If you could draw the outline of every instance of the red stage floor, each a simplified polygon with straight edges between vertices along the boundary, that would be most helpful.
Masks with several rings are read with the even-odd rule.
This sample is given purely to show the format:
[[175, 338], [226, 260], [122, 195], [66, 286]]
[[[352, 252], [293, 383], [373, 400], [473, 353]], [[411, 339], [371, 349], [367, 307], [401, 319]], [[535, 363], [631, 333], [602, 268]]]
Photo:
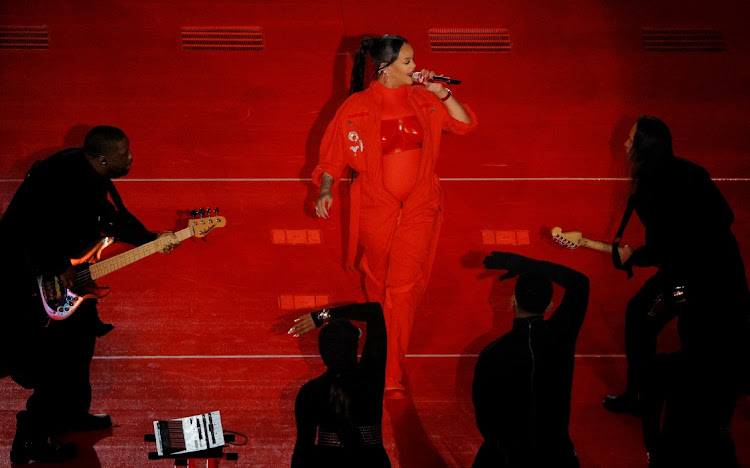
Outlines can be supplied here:
[[[185, 212], [175, 212], [174, 207], [190, 207], [195, 199], [220, 208], [228, 223], [202, 240], [192, 239], [168, 256], [153, 256], [103, 279], [114, 291], [99, 304], [102, 317], [116, 325], [116, 330], [99, 342], [93, 367], [94, 411], [111, 413], [117, 426], [110, 432], [74, 439], [90, 448], [72, 465], [77, 467], [172, 466], [166, 461], [147, 461], [147, 452], [154, 447], [142, 441], [153, 420], [187, 416], [220, 409], [227, 428], [248, 435], [248, 445], [238, 448], [239, 462], [221, 462], [227, 466], [279, 467], [289, 464], [295, 436], [293, 402], [300, 385], [322, 371], [313, 334], [297, 340], [284, 334], [300, 311], [292, 308], [314, 300], [336, 303], [363, 300], [358, 280], [341, 269], [340, 212], [328, 223], [307, 215], [307, 182], [233, 181], [202, 183], [190, 181], [123, 181], [117, 184], [130, 209], [153, 229], [182, 228]], [[617, 195], [625, 182], [588, 180], [504, 181], [448, 180], [443, 183], [447, 200], [445, 225], [430, 286], [416, 318], [408, 362], [410, 400], [386, 405], [385, 439], [394, 467], [470, 466], [481, 441], [475, 424], [469, 391], [476, 353], [510, 327], [511, 316], [507, 307], [511, 283], [499, 283], [479, 266], [483, 254], [501, 248], [570, 265], [591, 276], [592, 299], [578, 342], [570, 431], [584, 467], [645, 467], [645, 457], [637, 418], [609, 414], [601, 406], [602, 395], [624, 389], [623, 326], [624, 304], [651, 272], [638, 270], [633, 280], [610, 268], [608, 256], [589, 250], [566, 251], [550, 241], [548, 228], [554, 225], [580, 230], [594, 238], [607, 238], [617, 220]], [[0, 452], [7, 454], [14, 430], [14, 415], [29, 393], [5, 378], [0, 381]], [[750, 464], [750, 404], [746, 398], [738, 405], [733, 430], [741, 462]], [[737, 214], [739, 232], [747, 232], [749, 188], [745, 182], [718, 182]], [[674, 326], [668, 326], [659, 345], [667, 351], [678, 345]], [[516, 245], [505, 244], [501, 234], [489, 239], [486, 231], [517, 234]], [[643, 233], [636, 221], [627, 233], [635, 244]], [[17, 183], [0, 183], [3, 198], [10, 196]], [[285, 238], [297, 243], [278, 243], [278, 230], [288, 230]], [[298, 237], [305, 231], [319, 231], [318, 236]], [[156, 195], [170, 203], [151, 203]], [[0, 466], [9, 462], [3, 454]]]
[[[92, 368], [94, 376], [94, 411], [110, 412], [116, 425], [112, 430], [83, 436], [70, 436], [82, 449], [82, 455], [72, 463], [58, 466], [82, 468], [105, 467], [172, 467], [168, 460], [149, 461], [147, 455], [155, 446], [143, 441], [144, 434], [152, 430], [152, 420], [186, 416], [217, 409], [221, 411], [224, 428], [248, 435], [248, 445], [228, 449], [240, 453], [238, 462], [223, 461], [221, 467], [280, 467], [289, 465], [295, 438], [293, 406], [298, 387], [323, 369], [316, 358], [229, 356], [223, 358], [194, 357], [181, 359], [159, 358], [116, 359], [105, 357], [96, 360]], [[411, 357], [408, 361], [411, 399], [385, 402], [384, 440], [394, 468], [469, 467], [482, 441], [475, 425], [469, 390], [475, 357]], [[620, 468], [646, 468], [645, 457], [640, 437], [640, 423], [635, 417], [610, 414], [599, 404], [603, 394], [620, 391], [623, 385], [624, 359], [619, 357], [589, 356], [577, 358], [571, 420], [571, 434], [583, 467]], [[0, 381], [3, 409], [0, 413], [1, 466], [8, 466], [7, 455], [13, 431], [15, 409], [22, 406], [28, 393], [7, 379]], [[750, 432], [750, 401], [744, 399], [739, 404], [733, 426], [733, 433], [741, 462], [747, 467], [750, 460], [750, 448], [745, 442]]]

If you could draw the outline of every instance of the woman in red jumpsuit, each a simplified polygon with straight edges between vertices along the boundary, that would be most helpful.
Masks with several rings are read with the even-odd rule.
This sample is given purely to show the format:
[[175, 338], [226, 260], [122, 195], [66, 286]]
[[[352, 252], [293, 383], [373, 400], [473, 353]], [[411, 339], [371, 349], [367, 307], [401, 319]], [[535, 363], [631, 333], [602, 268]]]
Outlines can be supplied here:
[[[400, 36], [386, 35], [379, 38], [364, 38], [354, 60], [349, 98], [342, 104], [326, 131], [321, 144], [319, 164], [313, 173], [313, 182], [320, 186], [320, 194], [316, 204], [316, 215], [327, 220], [333, 200], [331, 185], [349, 165], [358, 175], [350, 188], [351, 204], [349, 237], [346, 265], [352, 271], [358, 244], [361, 248], [362, 256], [358, 266], [365, 276], [365, 287], [368, 301], [379, 302], [383, 307], [388, 333], [386, 388], [391, 397], [403, 397], [403, 364], [415, 310], [424, 293], [430, 274], [442, 221], [443, 194], [434, 171], [443, 131], [464, 134], [476, 125], [476, 118], [469, 108], [463, 106], [442, 84], [429, 81], [435, 72], [423, 70], [424, 86], [413, 86], [412, 73], [416, 70], [413, 48]], [[369, 89], [364, 89], [365, 64], [369, 53], [377, 69]]]

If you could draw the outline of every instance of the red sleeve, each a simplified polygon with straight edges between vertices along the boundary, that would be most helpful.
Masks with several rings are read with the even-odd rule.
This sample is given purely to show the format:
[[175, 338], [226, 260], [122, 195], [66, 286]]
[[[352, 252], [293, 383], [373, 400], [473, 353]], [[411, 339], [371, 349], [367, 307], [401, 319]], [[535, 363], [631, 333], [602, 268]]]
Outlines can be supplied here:
[[472, 121], [469, 124], [459, 121], [451, 117], [444, 105], [441, 106], [445, 116], [443, 122], [443, 129], [448, 132], [462, 135], [474, 129], [477, 125], [477, 117], [471, 108], [467, 105], [462, 103], [462, 105]]
[[462, 135], [474, 129], [477, 125], [477, 119], [475, 114], [471, 108], [467, 105], [462, 103], [462, 105], [471, 119], [471, 123], [467, 124], [459, 121], [451, 117], [444, 104], [436, 95], [423, 89], [424, 99], [428, 99], [430, 103], [434, 105], [442, 122], [442, 127], [443, 131]]
[[323, 173], [327, 173], [336, 179], [340, 179], [342, 173], [347, 165], [347, 161], [344, 152], [344, 143], [347, 141], [342, 133], [340, 120], [342, 113], [343, 105], [337, 112], [334, 118], [329, 124], [324, 135], [320, 146], [318, 166], [313, 170], [312, 177], [313, 183], [320, 187]]

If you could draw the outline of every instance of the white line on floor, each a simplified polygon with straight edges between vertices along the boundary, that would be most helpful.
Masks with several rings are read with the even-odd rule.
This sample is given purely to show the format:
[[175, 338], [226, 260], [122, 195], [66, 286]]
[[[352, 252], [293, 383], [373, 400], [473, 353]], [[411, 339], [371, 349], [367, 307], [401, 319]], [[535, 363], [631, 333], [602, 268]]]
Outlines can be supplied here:
[[[118, 183], [137, 182], [242, 182], [310, 182], [312, 178], [169, 178], [137, 179], [131, 178], [127, 179], [118, 180]], [[517, 177], [513, 178], [440, 178], [441, 181], [448, 182], [460, 181], [461, 182], [475, 182], [488, 181], [501, 182], [524, 181], [583, 181], [581, 182], [591, 181], [595, 182], [602, 181], [628, 181], [630, 178], [618, 178], [598, 177], [584, 178], [572, 177], [552, 178]], [[712, 178], [713, 181], [728, 182], [749, 182], [750, 178]], [[0, 179], [0, 183], [20, 183], [24, 179]]]
[[[318, 358], [319, 355], [314, 354], [312, 355], [186, 355], [182, 356], [178, 355], [122, 356], [95, 356], [94, 359], [105, 360], [138, 360], [161, 359], [286, 359], [309, 358]], [[478, 354], [407, 354], [406, 357], [411, 358], [455, 358], [468, 357], [473, 358], [478, 357]], [[624, 358], [625, 354], [580, 354], [574, 356], [578, 358]]]

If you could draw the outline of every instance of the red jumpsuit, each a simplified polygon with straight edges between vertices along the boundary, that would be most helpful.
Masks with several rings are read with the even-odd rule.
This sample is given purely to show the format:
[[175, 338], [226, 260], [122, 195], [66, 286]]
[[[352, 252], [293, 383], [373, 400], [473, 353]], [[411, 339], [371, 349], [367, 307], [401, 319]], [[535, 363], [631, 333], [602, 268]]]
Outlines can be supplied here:
[[353, 94], [342, 104], [326, 131], [321, 144], [320, 161], [312, 176], [314, 183], [320, 185], [323, 172], [339, 179], [348, 165], [360, 174], [350, 188], [351, 204], [349, 239], [346, 260], [347, 267], [352, 269], [359, 244], [363, 248], [359, 267], [365, 275], [365, 287], [368, 301], [382, 303], [388, 335], [388, 352], [386, 370], [386, 389], [402, 388], [403, 364], [415, 310], [421, 299], [428, 283], [442, 221], [443, 194], [434, 171], [443, 131], [464, 134], [476, 126], [476, 117], [470, 109], [464, 106], [473, 123], [466, 124], [452, 118], [442, 102], [432, 93], [419, 86], [406, 86], [406, 100], [413, 110], [421, 127], [423, 138], [413, 187], [402, 201], [392, 194], [384, 185], [383, 150], [381, 139], [382, 110], [384, 93], [390, 91], [374, 81], [367, 90]]

